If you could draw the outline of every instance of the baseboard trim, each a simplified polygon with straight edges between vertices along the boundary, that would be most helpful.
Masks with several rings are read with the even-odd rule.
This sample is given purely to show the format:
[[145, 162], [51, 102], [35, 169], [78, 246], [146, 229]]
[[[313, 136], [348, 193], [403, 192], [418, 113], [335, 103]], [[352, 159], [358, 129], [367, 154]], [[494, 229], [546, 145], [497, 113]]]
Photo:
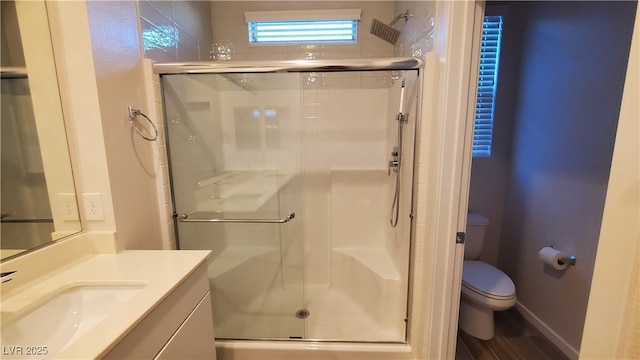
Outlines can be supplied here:
[[517, 302], [515, 306], [516, 310], [518, 310], [524, 318], [528, 321], [539, 331], [546, 337], [555, 345], [566, 355], [573, 360], [577, 360], [579, 357], [579, 352], [574, 348], [570, 345], [561, 337], [541, 320], [528, 309], [519, 302]]

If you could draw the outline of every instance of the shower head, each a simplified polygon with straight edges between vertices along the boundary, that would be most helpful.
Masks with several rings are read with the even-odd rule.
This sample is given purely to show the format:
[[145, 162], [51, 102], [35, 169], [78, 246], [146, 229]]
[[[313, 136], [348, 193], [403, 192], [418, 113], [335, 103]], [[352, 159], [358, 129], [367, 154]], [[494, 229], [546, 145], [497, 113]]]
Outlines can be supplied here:
[[370, 33], [388, 42], [394, 46], [398, 40], [399, 36], [401, 32], [393, 28], [394, 24], [401, 19], [405, 19], [405, 23], [411, 15], [409, 13], [409, 9], [405, 13], [397, 15], [388, 25], [374, 18], [371, 25]]

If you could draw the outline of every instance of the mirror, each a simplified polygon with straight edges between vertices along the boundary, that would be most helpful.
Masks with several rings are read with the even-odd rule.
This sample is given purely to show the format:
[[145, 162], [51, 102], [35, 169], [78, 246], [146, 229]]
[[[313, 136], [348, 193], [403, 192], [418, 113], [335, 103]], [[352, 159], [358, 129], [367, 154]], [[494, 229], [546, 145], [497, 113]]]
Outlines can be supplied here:
[[44, 1], [12, 1], [1, 1], [1, 72], [0, 165], [1, 209], [0, 232], [0, 259], [5, 259], [81, 231], [81, 227], [62, 111], [46, 9]]

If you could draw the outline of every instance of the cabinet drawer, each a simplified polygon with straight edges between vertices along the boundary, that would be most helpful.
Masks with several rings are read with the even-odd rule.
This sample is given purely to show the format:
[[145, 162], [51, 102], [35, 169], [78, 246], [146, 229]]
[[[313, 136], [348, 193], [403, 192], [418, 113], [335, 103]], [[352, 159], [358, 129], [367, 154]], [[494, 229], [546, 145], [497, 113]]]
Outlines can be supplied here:
[[216, 359], [214, 336], [211, 297], [209, 293], [206, 295], [157, 356], [156, 359], [169, 360], [194, 359]]
[[105, 355], [104, 359], [153, 359], [165, 345], [206, 294], [210, 293], [206, 270], [207, 265], [205, 263], [200, 266], [158, 305], [119, 342]]

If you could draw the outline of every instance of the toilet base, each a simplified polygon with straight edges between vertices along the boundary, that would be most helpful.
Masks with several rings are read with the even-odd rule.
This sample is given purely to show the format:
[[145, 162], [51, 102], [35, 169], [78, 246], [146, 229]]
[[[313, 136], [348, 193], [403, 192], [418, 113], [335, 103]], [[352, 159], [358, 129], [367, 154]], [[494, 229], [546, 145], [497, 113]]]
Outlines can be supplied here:
[[468, 334], [482, 340], [491, 340], [494, 336], [494, 311], [486, 307], [480, 306], [475, 303], [462, 298], [460, 308], [459, 327]]

